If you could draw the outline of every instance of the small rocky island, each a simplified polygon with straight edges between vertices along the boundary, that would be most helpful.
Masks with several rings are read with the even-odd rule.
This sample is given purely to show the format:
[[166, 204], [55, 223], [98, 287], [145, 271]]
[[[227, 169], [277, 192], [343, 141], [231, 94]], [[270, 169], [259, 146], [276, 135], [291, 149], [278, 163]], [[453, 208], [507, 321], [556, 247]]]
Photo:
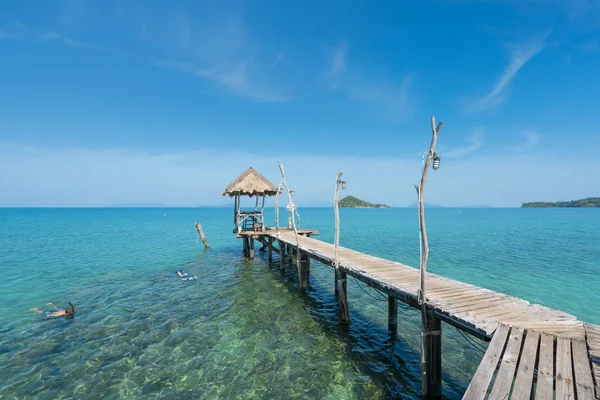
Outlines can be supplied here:
[[591, 197], [583, 199], [570, 201], [552, 202], [530, 202], [522, 204], [522, 208], [595, 208], [600, 207], [600, 197]]
[[339, 201], [339, 207], [344, 208], [389, 208], [389, 206], [385, 204], [376, 204], [370, 203], [352, 196], [347, 196]]

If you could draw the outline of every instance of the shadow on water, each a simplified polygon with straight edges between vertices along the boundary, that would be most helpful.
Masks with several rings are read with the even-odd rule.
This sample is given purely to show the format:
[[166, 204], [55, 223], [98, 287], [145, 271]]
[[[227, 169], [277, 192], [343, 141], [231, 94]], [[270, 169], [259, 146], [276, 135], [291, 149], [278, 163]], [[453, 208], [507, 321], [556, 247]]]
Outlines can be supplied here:
[[[319, 279], [315, 279], [314, 274], [316, 268], [329, 272], [332, 278], [330, 289], [334, 286], [334, 272], [333, 268], [311, 259], [311, 273], [309, 277], [307, 290], [303, 292], [300, 289], [297, 266], [290, 261], [286, 261], [285, 272], [280, 271], [279, 259], [274, 255], [275, 260], [270, 263], [262, 256], [259, 264], [245, 259], [244, 265], [248, 268], [262, 267], [269, 268], [263, 273], [271, 273], [275, 279], [279, 279], [296, 296], [302, 299], [305, 309], [322, 328], [323, 332], [333, 339], [342, 340], [345, 352], [362, 374], [369, 376], [378, 386], [384, 389], [385, 398], [414, 398], [420, 396], [420, 354], [401, 336], [394, 334], [385, 327], [375, 324], [350, 302], [351, 324], [341, 324], [338, 319], [338, 305], [333, 291], [322, 285]], [[444, 398], [455, 399], [461, 398], [465, 388], [463, 383], [443, 372], [444, 388]], [[399, 301], [399, 318], [408, 315], [414, 317], [419, 315], [415, 310]], [[380, 307], [387, 312], [387, 301], [381, 302]]]

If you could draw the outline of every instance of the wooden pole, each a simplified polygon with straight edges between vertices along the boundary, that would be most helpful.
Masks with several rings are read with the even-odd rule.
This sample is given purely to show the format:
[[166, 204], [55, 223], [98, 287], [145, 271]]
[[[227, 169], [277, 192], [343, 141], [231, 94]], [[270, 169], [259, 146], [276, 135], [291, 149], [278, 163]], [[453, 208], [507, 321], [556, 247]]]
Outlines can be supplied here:
[[346, 183], [341, 180], [342, 172], [337, 173], [336, 188], [334, 200], [334, 207], [336, 228], [335, 233], [334, 265], [336, 273], [336, 296], [338, 301], [340, 322], [349, 323], [350, 321], [347, 298], [346, 284], [347, 280], [346, 273], [341, 271], [339, 267], [338, 253], [340, 229], [339, 206], [339, 197], [340, 187], [343, 183], [344, 187]]
[[388, 295], [388, 327], [392, 334], [395, 335], [397, 334], [398, 314], [398, 302], [397, 298]]
[[233, 219], [235, 230], [236, 233], [237, 231], [237, 211], [238, 197], [236, 194], [234, 197], [234, 202]]
[[276, 223], [277, 235], [278, 239], [280, 237], [279, 224], [279, 196], [281, 192], [282, 183], [284, 182], [280, 181], [277, 192], [275, 202]]
[[268, 261], [271, 262], [272, 262], [273, 256], [273, 241], [272, 237], [268, 237], [267, 242], [269, 243], [267, 244], [268, 250]]
[[243, 255], [244, 257], [248, 257], [248, 252], [249, 248], [248, 241], [248, 237], [244, 237], [242, 238], [243, 244]]
[[198, 233], [201, 239], [204, 244], [205, 248], [208, 248], [209, 246], [208, 242], [203, 231], [202, 226], [198, 223], [196, 223], [195, 226]]
[[283, 273], [285, 270], [285, 244], [280, 240], [278, 240], [279, 249], [280, 263], [280, 271]]
[[442, 392], [441, 365], [441, 321], [429, 314], [427, 305], [426, 288], [425, 282], [428, 257], [429, 252], [424, 213], [424, 190], [429, 169], [432, 161], [436, 155], [435, 150], [438, 136], [443, 123], [440, 121], [436, 128], [435, 117], [431, 118], [432, 139], [425, 163], [423, 167], [420, 185], [414, 185], [418, 195], [420, 237], [421, 258], [420, 259], [420, 284], [418, 296], [418, 301], [421, 307], [422, 331], [422, 336], [421, 361], [420, 365], [422, 394], [424, 398], [433, 399], [441, 398]]
[[299, 282], [301, 291], [305, 291], [307, 289], [308, 281], [308, 277], [306, 267], [306, 261], [308, 257], [306, 253], [302, 251], [298, 251], [298, 261], [299, 277], [300, 281]]
[[249, 259], [254, 259], [254, 238], [252, 235], [249, 239]]
[[263, 194], [262, 204], [261, 211], [262, 231], [265, 232], [266, 228], [266, 226], [264, 214], [264, 210], [266, 194]]
[[442, 337], [441, 320], [431, 315], [427, 315], [427, 323], [428, 331], [422, 333], [422, 358], [421, 381], [423, 397], [427, 399], [442, 399], [442, 360], [441, 341]]

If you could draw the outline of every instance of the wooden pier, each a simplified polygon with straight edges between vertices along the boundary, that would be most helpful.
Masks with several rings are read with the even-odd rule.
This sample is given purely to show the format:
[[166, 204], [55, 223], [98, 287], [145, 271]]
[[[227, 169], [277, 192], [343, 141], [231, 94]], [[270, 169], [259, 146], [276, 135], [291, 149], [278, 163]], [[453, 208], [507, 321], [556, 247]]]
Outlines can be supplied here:
[[[432, 318], [445, 322], [481, 339], [491, 342], [485, 355], [465, 395], [465, 399], [508, 399], [528, 399], [535, 393], [535, 399], [595, 399], [600, 395], [600, 327], [582, 322], [572, 315], [514, 297], [450, 279], [431, 273], [427, 273], [428, 296], [427, 302]], [[338, 251], [339, 266], [344, 275], [349, 275], [389, 295], [389, 325], [391, 330], [397, 329], [397, 300], [418, 308], [419, 269], [341, 247]], [[334, 245], [306, 236], [305, 232], [316, 233], [310, 230], [295, 235], [294, 231], [270, 228], [256, 237], [278, 254], [282, 246], [331, 267], [334, 257]], [[441, 380], [441, 363], [432, 363], [438, 371], [428, 371]], [[437, 351], [441, 360], [441, 347]]]
[[[300, 290], [307, 289], [312, 259], [335, 269], [335, 291], [340, 309], [340, 323], [350, 323], [346, 285], [348, 274], [388, 296], [388, 325], [392, 335], [396, 335], [398, 319], [398, 300], [422, 311], [422, 324], [428, 328], [423, 333], [421, 353], [421, 375], [424, 398], [438, 399], [442, 397], [442, 321], [478, 338], [490, 342], [487, 350], [465, 393], [465, 399], [600, 399], [600, 327], [580, 321], [573, 315], [521, 299], [450, 279], [423, 271], [427, 287], [426, 298], [423, 304], [418, 303], [422, 272], [418, 269], [342, 247], [336, 249], [335, 245], [311, 238], [319, 232], [309, 229], [300, 229], [296, 223], [297, 216], [291, 193], [285, 182], [283, 168], [280, 164], [282, 180], [289, 197], [287, 227], [279, 227], [277, 198], [276, 202], [277, 228], [266, 227], [264, 215], [264, 200], [266, 196], [279, 195], [282, 191], [250, 167], [228, 186], [222, 194], [234, 197], [234, 234], [242, 239], [244, 256], [252, 260], [255, 256], [255, 242], [262, 243], [262, 249], [268, 251], [268, 260], [273, 261], [273, 253], [279, 254], [280, 271], [284, 272], [290, 258], [297, 268]], [[257, 197], [253, 211], [241, 211], [241, 196]], [[263, 199], [260, 211], [258, 197]], [[338, 184], [343, 183], [338, 173]]]

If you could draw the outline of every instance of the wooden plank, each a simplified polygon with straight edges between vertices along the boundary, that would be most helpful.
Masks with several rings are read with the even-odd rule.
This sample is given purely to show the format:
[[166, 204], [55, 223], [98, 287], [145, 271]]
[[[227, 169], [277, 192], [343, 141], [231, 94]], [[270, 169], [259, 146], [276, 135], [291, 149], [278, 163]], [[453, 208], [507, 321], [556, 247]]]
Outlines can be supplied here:
[[463, 398], [466, 399], [482, 399], [484, 398], [493, 375], [500, 360], [508, 335], [510, 327], [503, 325], [497, 328], [497, 330], [476, 372], [467, 389]]
[[574, 391], [572, 370], [571, 345], [571, 340], [568, 338], [557, 338], [556, 363], [556, 400], [569, 399], [575, 399]]
[[540, 340], [540, 346], [538, 368], [536, 388], [535, 399], [538, 400], [552, 400], [554, 395], [554, 337], [542, 332]]
[[517, 399], [529, 399], [533, 385], [533, 376], [535, 367], [536, 357], [538, 350], [538, 346], [540, 333], [529, 329], [526, 333], [525, 342], [520, 357], [519, 364], [512, 393], [512, 398]]
[[577, 397], [578, 400], [594, 400], [594, 386], [590, 364], [590, 360], [585, 342], [581, 340], [572, 340], [572, 352], [575, 382]]
[[507, 346], [504, 355], [489, 398], [492, 399], [507, 399], [512, 386], [519, 357], [523, 336], [523, 330], [514, 327], [511, 331]]

